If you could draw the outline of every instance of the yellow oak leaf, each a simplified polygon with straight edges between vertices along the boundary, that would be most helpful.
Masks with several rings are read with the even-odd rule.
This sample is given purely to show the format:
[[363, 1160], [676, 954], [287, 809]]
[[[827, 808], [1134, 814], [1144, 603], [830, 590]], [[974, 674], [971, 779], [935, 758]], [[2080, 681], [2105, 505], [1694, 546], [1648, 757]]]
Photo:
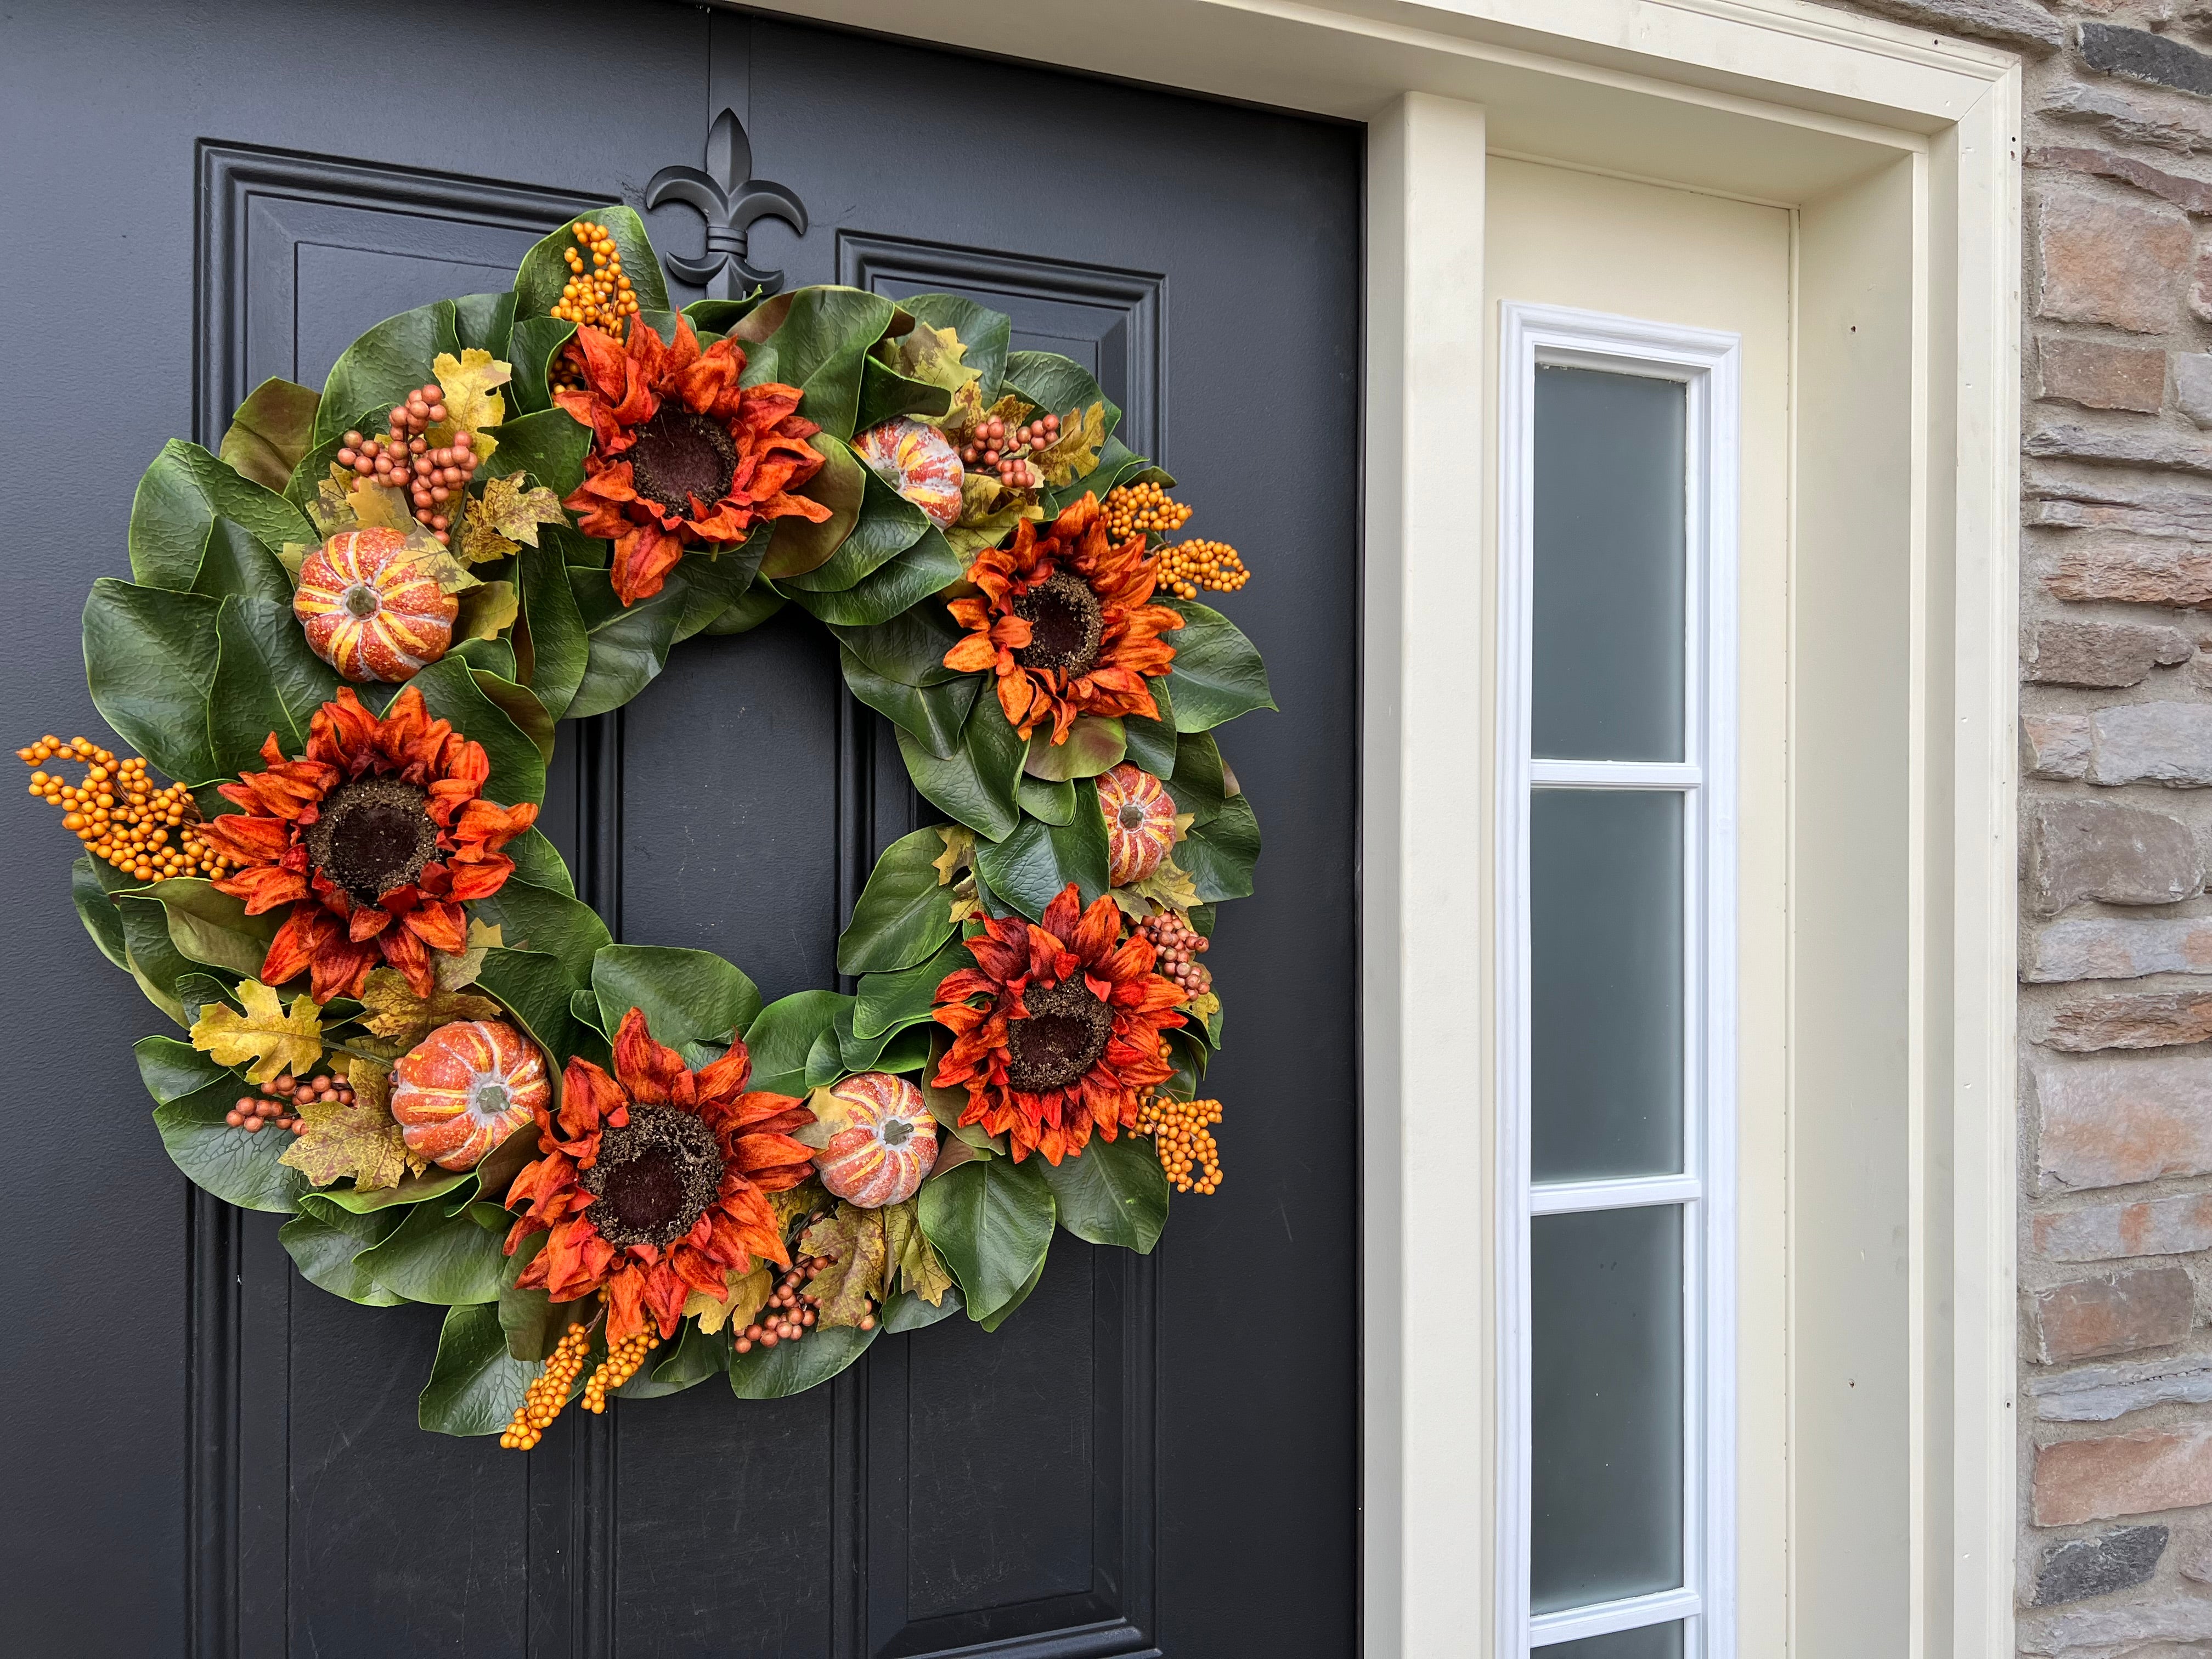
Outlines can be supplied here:
[[938, 329], [917, 321], [913, 330], [896, 341], [892, 364], [903, 376], [955, 392], [980, 381], [980, 371], [964, 364], [965, 347], [952, 327]]
[[711, 1335], [719, 1333], [726, 1323], [739, 1330], [750, 1324], [772, 1293], [773, 1276], [769, 1266], [759, 1262], [744, 1274], [731, 1271], [726, 1274], [726, 1300], [719, 1299], [696, 1289], [688, 1294], [682, 1315], [696, 1317], [701, 1332]]
[[550, 489], [539, 484], [524, 489], [516, 474], [492, 479], [487, 483], [478, 503], [493, 529], [503, 536], [533, 547], [537, 546], [538, 526], [544, 525], [565, 526], [568, 521], [558, 496]]
[[477, 583], [462, 595], [453, 631], [453, 639], [493, 639], [514, 623], [520, 614], [519, 591], [512, 582], [500, 580]]
[[1191, 876], [1169, 858], [1164, 858], [1151, 874], [1141, 880], [1110, 890], [1116, 904], [1127, 914], [1139, 919], [1167, 910], [1186, 911], [1202, 902]]
[[240, 1013], [219, 1002], [210, 1002], [190, 1033], [194, 1048], [210, 1053], [220, 1064], [231, 1067], [253, 1061], [245, 1075], [252, 1084], [267, 1084], [286, 1071], [303, 1075], [313, 1069], [322, 1053], [320, 1018], [312, 996], [303, 992], [295, 998], [287, 1015], [277, 990], [256, 980], [246, 980], [236, 988], [245, 1012]]
[[464, 951], [457, 954], [434, 953], [432, 963], [434, 981], [441, 988], [453, 990], [473, 982], [482, 969], [487, 949], [503, 945], [503, 927], [471, 918], [469, 923]]
[[420, 528], [404, 493], [395, 486], [362, 481], [346, 494], [345, 500], [356, 528], [388, 528], [406, 534]]
[[345, 1064], [348, 1084], [355, 1095], [356, 1104], [375, 1110], [388, 1110], [392, 1076], [391, 1066], [356, 1054], [348, 1054]]
[[933, 1306], [940, 1305], [945, 1293], [953, 1286], [954, 1279], [919, 1226], [917, 1200], [910, 1200], [884, 1211], [888, 1254], [901, 1274], [904, 1286]]
[[975, 847], [975, 832], [963, 826], [939, 825], [937, 830], [945, 844], [945, 853], [932, 863], [939, 873], [939, 885], [950, 885], [956, 880], [960, 870], [972, 863]]
[[1066, 422], [1052, 445], [1034, 451], [1030, 459], [1053, 488], [1063, 487], [1095, 470], [1106, 435], [1103, 403], [1093, 403], [1078, 420]]
[[419, 997], [397, 969], [378, 968], [370, 974], [362, 994], [362, 1024], [375, 1036], [404, 1042], [410, 1048], [439, 1026], [459, 1021], [503, 1018], [500, 1005], [489, 999], [440, 987], [428, 998]]
[[301, 1170], [314, 1186], [322, 1187], [349, 1176], [362, 1192], [395, 1187], [410, 1166], [401, 1129], [386, 1108], [330, 1102], [313, 1102], [301, 1111], [306, 1131], [295, 1138], [279, 1161]]
[[945, 534], [956, 553], [963, 556], [999, 543], [1023, 520], [1042, 520], [1045, 514], [1034, 492], [1009, 489], [995, 476], [970, 472], [963, 478], [961, 517]]
[[818, 1322], [824, 1327], [855, 1327], [886, 1297], [892, 1267], [884, 1211], [863, 1209], [842, 1200], [834, 1214], [810, 1226], [800, 1241], [800, 1249], [808, 1255], [830, 1257], [830, 1264], [816, 1273], [810, 1285], [810, 1293], [817, 1298]]
[[1208, 991], [1195, 997], [1187, 999], [1181, 1006], [1202, 1023], [1209, 1022], [1220, 1012], [1222, 1005], [1217, 994]]
[[437, 383], [444, 393], [449, 420], [455, 429], [480, 433], [501, 424], [506, 417], [504, 400], [495, 388], [508, 384], [512, 375], [511, 364], [495, 360], [486, 349], [465, 347], [458, 361], [450, 354], [440, 353], [434, 359], [433, 367]]
[[769, 1200], [780, 1235], [787, 1238], [794, 1224], [830, 1209], [833, 1201], [817, 1179], [810, 1177], [796, 1187], [769, 1194]]

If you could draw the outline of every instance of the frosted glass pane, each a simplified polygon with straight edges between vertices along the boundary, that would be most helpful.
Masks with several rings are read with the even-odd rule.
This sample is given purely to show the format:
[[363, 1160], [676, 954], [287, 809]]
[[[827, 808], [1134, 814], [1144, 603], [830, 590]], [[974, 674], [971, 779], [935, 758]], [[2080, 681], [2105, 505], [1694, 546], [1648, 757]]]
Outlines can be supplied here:
[[1532, 1649], [1531, 1659], [1680, 1659], [1684, 1651], [1682, 1624], [1675, 1622]]
[[1686, 388], [1681, 382], [1580, 369], [1540, 368], [1535, 372], [1534, 465], [1533, 739], [1535, 756], [1555, 758], [1667, 760], [1683, 759], [1686, 574]]
[[1683, 1379], [1681, 1208], [1668, 1206], [1535, 1217], [1532, 1222], [1532, 1468], [1531, 1606], [1540, 1613], [1679, 1587], [1682, 1571]]
[[1683, 1166], [1683, 797], [1670, 792], [1536, 790], [1531, 798], [1532, 1168], [1537, 1182], [1680, 1171]]

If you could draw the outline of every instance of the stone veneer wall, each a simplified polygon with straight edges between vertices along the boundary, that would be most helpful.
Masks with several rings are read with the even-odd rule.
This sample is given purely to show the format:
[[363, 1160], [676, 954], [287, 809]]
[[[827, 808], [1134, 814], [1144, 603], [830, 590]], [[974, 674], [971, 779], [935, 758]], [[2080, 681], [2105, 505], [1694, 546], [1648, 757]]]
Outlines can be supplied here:
[[2087, 1659], [2212, 1656], [2212, 0], [1860, 0], [1850, 8], [2011, 46], [2025, 61], [2021, 726], [2021, 1095], [2020, 1653]]

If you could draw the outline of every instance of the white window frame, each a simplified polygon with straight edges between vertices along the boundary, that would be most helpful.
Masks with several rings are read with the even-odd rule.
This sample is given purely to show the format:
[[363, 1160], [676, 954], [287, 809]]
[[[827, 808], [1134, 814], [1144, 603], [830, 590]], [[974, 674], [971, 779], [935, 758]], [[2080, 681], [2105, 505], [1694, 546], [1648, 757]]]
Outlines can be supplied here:
[[[1736, 592], [1741, 341], [1738, 335], [1508, 301], [1500, 306], [1498, 475], [1500, 617], [1499, 686], [1498, 1063], [1498, 1652], [1513, 1659], [1568, 1641], [1676, 1620], [1685, 1624], [1684, 1659], [1734, 1659], [1735, 1304], [1735, 1300]], [[1684, 1494], [1682, 1588], [1534, 1616], [1528, 1606], [1532, 1471], [1529, 1227], [1533, 1216], [1658, 1205], [1680, 1206], [1683, 1218]], [[1546, 786], [1675, 793], [1684, 802], [1684, 1166], [1677, 1175], [1536, 1185], [1531, 1180], [1529, 805], [1534, 789]], [[1540, 365], [1649, 376], [1681, 383], [1686, 394], [1684, 759], [1679, 763], [1540, 761], [1531, 755], [1534, 391]]]

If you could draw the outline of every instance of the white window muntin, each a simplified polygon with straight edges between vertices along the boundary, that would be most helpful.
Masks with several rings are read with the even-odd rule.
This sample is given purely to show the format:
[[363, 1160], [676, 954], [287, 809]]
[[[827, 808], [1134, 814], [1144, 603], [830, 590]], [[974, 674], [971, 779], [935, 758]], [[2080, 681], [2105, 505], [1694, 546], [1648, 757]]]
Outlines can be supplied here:
[[[1740, 337], [1560, 307], [1502, 304], [1498, 543], [1500, 578], [1499, 1000], [1499, 1652], [1515, 1658], [1572, 1640], [1680, 1620], [1685, 1659], [1734, 1659], [1734, 1344], [1735, 583]], [[1683, 1219], [1682, 1583], [1678, 1589], [1531, 1616], [1528, 1591], [1532, 1493], [1530, 1221], [1533, 1215], [1677, 1205]], [[1683, 1164], [1679, 1174], [1536, 1184], [1532, 1182], [1529, 803], [1535, 787], [1661, 790], [1683, 799]], [[1531, 754], [1535, 374], [1540, 364], [1679, 380], [1686, 398], [1684, 726], [1680, 763], [1540, 759]]]

